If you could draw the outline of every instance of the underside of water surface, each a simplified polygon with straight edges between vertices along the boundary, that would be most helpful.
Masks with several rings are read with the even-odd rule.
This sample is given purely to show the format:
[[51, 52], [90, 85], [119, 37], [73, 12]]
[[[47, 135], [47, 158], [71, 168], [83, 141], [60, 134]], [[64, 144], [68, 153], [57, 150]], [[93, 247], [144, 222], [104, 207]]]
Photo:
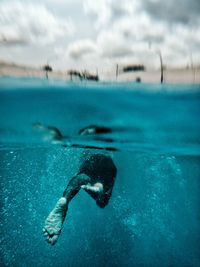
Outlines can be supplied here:
[[[1, 87], [0, 94], [0, 176], [1, 190], [0, 201], [1, 207], [0, 266], [24, 267], [29, 266], [69, 266], [74, 267], [84, 266], [105, 267], [110, 266], [151, 267], [170, 266], [176, 267], [200, 266], [200, 122], [200, 95], [199, 86], [187, 86], [130, 84], [92, 84], [56, 83], [50, 84], [43, 81], [23, 81], [9, 78], [0, 80]], [[82, 161], [94, 152], [108, 155], [112, 158], [117, 168], [117, 177], [109, 204], [103, 209], [99, 208], [91, 197], [82, 189], [70, 204], [61, 234], [55, 246], [49, 245], [44, 239], [42, 232], [44, 221], [62, 194], [68, 182], [77, 172]]]

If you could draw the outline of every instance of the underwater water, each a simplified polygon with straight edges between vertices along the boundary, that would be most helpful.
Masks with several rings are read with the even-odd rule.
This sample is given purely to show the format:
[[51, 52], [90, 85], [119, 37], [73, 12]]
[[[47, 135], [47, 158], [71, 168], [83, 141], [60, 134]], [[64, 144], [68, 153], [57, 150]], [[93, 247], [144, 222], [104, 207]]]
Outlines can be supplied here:
[[[1, 190], [0, 201], [1, 207], [0, 266], [28, 267], [41, 266], [68, 266], [72, 267], [87, 266], [101, 267], [114, 266], [138, 266], [174, 266], [200, 266], [200, 89], [198, 85], [162, 85], [119, 83], [108, 84], [104, 83], [67, 83], [30, 79], [0, 78], [0, 176]], [[71, 202], [60, 238], [55, 246], [51, 246], [43, 239], [42, 230], [45, 219], [61, 195], [71, 177], [75, 175], [82, 159], [92, 153], [107, 153], [113, 158], [118, 171], [113, 193], [108, 206], [103, 209], [98, 208], [93, 200], [82, 190]], [[107, 133], [84, 135], [79, 134], [80, 129], [92, 125], [103, 126], [111, 129]], [[54, 135], [55, 126], [62, 136]]]

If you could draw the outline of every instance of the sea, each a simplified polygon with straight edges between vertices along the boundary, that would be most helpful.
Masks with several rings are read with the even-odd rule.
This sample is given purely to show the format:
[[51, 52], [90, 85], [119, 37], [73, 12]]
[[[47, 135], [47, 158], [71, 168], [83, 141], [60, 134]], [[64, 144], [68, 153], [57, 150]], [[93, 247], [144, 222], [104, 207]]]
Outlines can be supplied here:
[[[200, 85], [149, 84], [130, 82], [70, 82], [30, 78], [1, 77], [0, 82], [0, 242], [0, 266], [27, 267], [152, 267], [200, 267]], [[77, 172], [81, 163], [89, 155], [99, 153], [108, 155], [112, 158], [117, 168], [117, 176], [109, 204], [103, 209], [99, 208], [91, 197], [81, 189], [70, 204], [61, 234], [56, 245], [52, 246], [45, 241], [42, 231], [45, 219], [58, 201], [69, 181]]]

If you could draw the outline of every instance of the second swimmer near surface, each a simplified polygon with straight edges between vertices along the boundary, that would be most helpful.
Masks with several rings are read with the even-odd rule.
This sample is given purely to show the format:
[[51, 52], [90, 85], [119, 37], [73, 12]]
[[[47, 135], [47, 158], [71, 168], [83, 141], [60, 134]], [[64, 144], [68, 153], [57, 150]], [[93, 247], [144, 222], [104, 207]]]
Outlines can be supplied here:
[[92, 144], [84, 144], [81, 142], [79, 142], [80, 139], [78, 138], [78, 142], [76, 141], [77, 136], [72, 137], [72, 139], [68, 136], [63, 136], [63, 135], [59, 129], [54, 126], [49, 126], [38, 122], [33, 124], [33, 128], [38, 131], [41, 135], [42, 142], [43, 141], [52, 144], [58, 145], [62, 145], [64, 147], [73, 147], [84, 148], [95, 149], [111, 151], [115, 151], [119, 150], [115, 147], [106, 144], [108, 144], [113, 143], [114, 139], [103, 136], [106, 134], [114, 132], [111, 128], [103, 126], [91, 125], [88, 126], [83, 128], [78, 131], [78, 135], [79, 137], [83, 136], [91, 136], [93, 141], [94, 140], [98, 142], [101, 141], [105, 143], [103, 147], [97, 143], [96, 144], [95, 146], [92, 142]]

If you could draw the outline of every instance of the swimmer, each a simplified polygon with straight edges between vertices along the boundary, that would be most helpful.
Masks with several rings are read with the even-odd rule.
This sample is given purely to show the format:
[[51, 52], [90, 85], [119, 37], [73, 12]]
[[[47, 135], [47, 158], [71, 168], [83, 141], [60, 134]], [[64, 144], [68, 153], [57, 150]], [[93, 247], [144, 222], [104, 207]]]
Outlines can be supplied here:
[[47, 242], [53, 245], [57, 242], [67, 213], [69, 203], [79, 191], [81, 189], [88, 193], [96, 202], [96, 203], [100, 208], [104, 208], [108, 203], [111, 196], [115, 180], [117, 174], [117, 170], [114, 163], [110, 157], [102, 154], [94, 154], [86, 159], [82, 164], [79, 169], [77, 175], [72, 178], [69, 182], [62, 196], [58, 201], [54, 208], [50, 213], [46, 220], [44, 225], [43, 232]]
[[102, 126], [93, 125], [89, 125], [89, 126], [83, 128], [79, 130], [79, 135], [91, 135], [102, 134], [111, 133], [112, 131], [112, 129], [108, 127]]
[[33, 128], [36, 129], [42, 133], [43, 141], [48, 142], [52, 142], [54, 144], [60, 144], [63, 138], [63, 136], [59, 129], [53, 126], [48, 126], [38, 122], [33, 124]]

